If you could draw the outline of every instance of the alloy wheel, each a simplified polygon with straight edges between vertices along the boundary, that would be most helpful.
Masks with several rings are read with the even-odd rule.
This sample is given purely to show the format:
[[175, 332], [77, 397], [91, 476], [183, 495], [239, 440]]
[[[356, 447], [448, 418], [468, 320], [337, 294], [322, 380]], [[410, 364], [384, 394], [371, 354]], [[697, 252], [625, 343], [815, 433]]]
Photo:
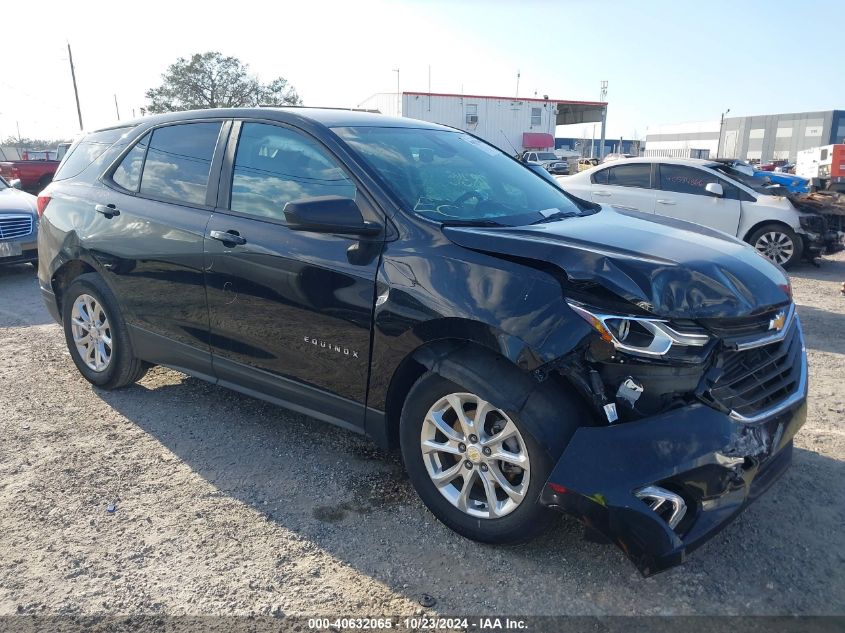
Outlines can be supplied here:
[[780, 265], [784, 265], [792, 258], [795, 247], [792, 238], [784, 233], [775, 231], [771, 231], [762, 234], [756, 241], [755, 245], [756, 250], [769, 259]]
[[74, 302], [71, 314], [71, 329], [74, 343], [81, 359], [88, 368], [96, 372], [102, 372], [108, 369], [114, 352], [112, 338], [111, 329], [108, 318], [101, 303], [94, 296], [87, 294], [80, 294]]
[[526, 444], [516, 425], [504, 412], [472, 393], [452, 393], [438, 400], [429, 410], [422, 425], [420, 438], [423, 460], [429, 476], [441, 494], [454, 506], [470, 516], [488, 519], [503, 517], [514, 511], [525, 499], [530, 480], [530, 462]]

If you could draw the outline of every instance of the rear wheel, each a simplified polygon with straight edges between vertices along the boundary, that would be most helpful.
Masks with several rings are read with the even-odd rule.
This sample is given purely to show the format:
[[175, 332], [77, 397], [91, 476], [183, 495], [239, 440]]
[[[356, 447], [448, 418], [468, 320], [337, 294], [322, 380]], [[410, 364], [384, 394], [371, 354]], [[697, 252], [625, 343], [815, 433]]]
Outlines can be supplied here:
[[801, 257], [803, 245], [799, 237], [790, 229], [785, 226], [776, 224], [768, 224], [758, 229], [749, 237], [749, 243], [761, 254], [782, 267], [787, 268], [796, 263]]
[[544, 531], [555, 517], [554, 513], [539, 503], [539, 496], [554, 464], [547, 451], [540, 445], [517, 413], [509, 412], [435, 373], [428, 372], [419, 379], [408, 395], [400, 420], [400, 436], [403, 459], [411, 481], [424, 503], [440, 521], [466, 538], [489, 543], [514, 543], [528, 540]]
[[115, 389], [134, 383], [145, 374], [147, 366], [134, 355], [126, 326], [114, 295], [98, 275], [90, 273], [82, 275], [73, 281], [62, 296], [62, 317], [67, 345], [73, 360], [81, 374], [91, 383], [105, 389]]

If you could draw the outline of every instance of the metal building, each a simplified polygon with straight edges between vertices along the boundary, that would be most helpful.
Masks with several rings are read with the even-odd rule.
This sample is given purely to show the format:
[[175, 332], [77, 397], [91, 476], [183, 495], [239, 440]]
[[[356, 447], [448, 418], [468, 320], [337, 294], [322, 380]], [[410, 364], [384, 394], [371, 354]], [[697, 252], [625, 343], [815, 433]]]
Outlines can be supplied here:
[[555, 126], [595, 122], [601, 124], [601, 147], [604, 147], [607, 106], [607, 102], [589, 102], [542, 98], [524, 98], [416, 92], [402, 92], [402, 116], [443, 124], [468, 131], [495, 145], [510, 154], [528, 149], [555, 149]]
[[725, 118], [721, 126], [719, 120], [649, 127], [647, 132], [645, 154], [657, 156], [682, 156], [691, 150], [708, 150], [711, 157], [739, 158], [744, 160], [766, 162], [774, 160], [796, 161], [798, 151], [840, 142], [845, 139], [845, 110], [822, 111]]

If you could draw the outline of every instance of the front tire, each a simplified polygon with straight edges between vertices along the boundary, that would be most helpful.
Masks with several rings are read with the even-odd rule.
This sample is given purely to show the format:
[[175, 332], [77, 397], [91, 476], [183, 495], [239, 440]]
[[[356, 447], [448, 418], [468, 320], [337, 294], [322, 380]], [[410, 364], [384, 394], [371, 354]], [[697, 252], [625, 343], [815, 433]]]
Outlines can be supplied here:
[[800, 260], [803, 249], [803, 242], [790, 228], [777, 224], [767, 224], [758, 229], [749, 237], [749, 242], [759, 253], [786, 269], [792, 266]]
[[73, 281], [62, 297], [62, 319], [66, 341], [71, 356], [80, 373], [94, 385], [107, 390], [120, 388], [138, 381], [146, 373], [147, 365], [135, 357], [126, 325], [114, 295], [99, 275], [90, 273], [79, 276]]
[[449, 528], [470, 539], [491, 544], [509, 544], [527, 541], [545, 531], [557, 515], [539, 503], [540, 493], [554, 466], [552, 459], [530, 432], [527, 424], [515, 412], [507, 412], [464, 388], [429, 371], [419, 379], [408, 394], [400, 419], [400, 438], [403, 460], [410, 479], [420, 497], [432, 513]]

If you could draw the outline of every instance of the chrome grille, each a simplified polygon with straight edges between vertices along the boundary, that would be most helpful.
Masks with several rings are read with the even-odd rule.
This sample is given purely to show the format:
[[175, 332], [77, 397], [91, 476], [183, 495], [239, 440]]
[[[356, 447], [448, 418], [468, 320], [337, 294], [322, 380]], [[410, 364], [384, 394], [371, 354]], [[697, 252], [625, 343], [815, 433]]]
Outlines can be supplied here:
[[22, 237], [31, 234], [33, 230], [33, 218], [29, 215], [0, 215], [0, 239], [9, 239]]
[[767, 411], [775, 409], [791, 397], [800, 389], [803, 367], [803, 347], [799, 321], [795, 319], [791, 324], [785, 337], [780, 342], [740, 351], [727, 351], [722, 354], [717, 365], [720, 372], [709, 388], [709, 396], [721, 406], [746, 418], [750, 418]]

